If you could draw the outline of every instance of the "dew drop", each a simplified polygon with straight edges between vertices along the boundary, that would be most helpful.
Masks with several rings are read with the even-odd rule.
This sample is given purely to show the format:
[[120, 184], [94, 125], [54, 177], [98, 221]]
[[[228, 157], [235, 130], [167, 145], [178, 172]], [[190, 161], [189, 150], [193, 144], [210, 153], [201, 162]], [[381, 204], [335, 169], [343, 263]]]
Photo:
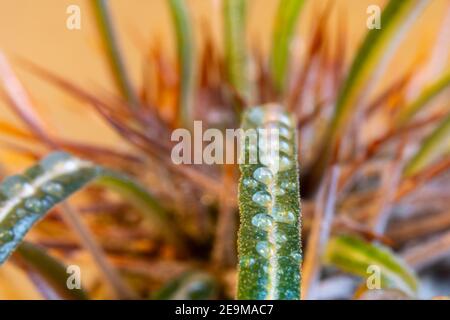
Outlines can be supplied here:
[[250, 120], [251, 121], [255, 123], [261, 123], [264, 117], [264, 113], [262, 109], [258, 107], [257, 107], [250, 110], [247, 115]]
[[51, 154], [42, 160], [41, 160], [40, 164], [45, 170], [49, 170], [53, 169], [56, 165], [63, 163], [68, 160], [72, 158], [68, 153], [62, 152], [56, 152]]
[[256, 188], [258, 184], [254, 179], [249, 178], [245, 178], [242, 182], [245, 187], [254, 188]]
[[273, 224], [273, 218], [270, 216], [264, 213], [259, 213], [261, 214], [256, 214], [252, 219], [252, 223], [255, 227], [266, 230], [266, 229], [270, 228]]
[[253, 195], [252, 200], [259, 205], [264, 206], [268, 205], [271, 202], [272, 198], [267, 192], [266, 192], [261, 191], [257, 192]]
[[286, 191], [282, 188], [276, 187], [275, 189], [274, 187], [273, 194], [276, 196], [281, 196], [285, 195]]
[[290, 300], [299, 299], [299, 295], [298, 292], [297, 292], [293, 290], [286, 290], [284, 294], [285, 296], [284, 300]]
[[22, 193], [32, 193], [33, 189], [33, 188], [24, 177], [19, 175], [15, 175], [8, 178], [1, 184], [0, 189], [1, 192], [8, 197], [14, 197]]
[[292, 182], [283, 181], [281, 184], [281, 187], [288, 190], [295, 191], [296, 187], [296, 184]]
[[292, 252], [290, 256], [297, 262], [301, 262], [302, 260], [302, 256], [299, 252], [293, 251], [295, 252]]
[[267, 185], [268, 184], [273, 180], [273, 176], [271, 172], [268, 168], [262, 167], [260, 167], [254, 171], [253, 175], [254, 179], [263, 183]]
[[242, 257], [239, 262], [240, 266], [244, 268], [249, 268], [253, 266], [255, 264], [256, 260], [254, 258], [250, 257]]
[[274, 220], [278, 222], [285, 223], [291, 223], [295, 222], [295, 216], [293, 212], [292, 211], [276, 210], [275, 211], [273, 214]]
[[43, 205], [39, 199], [35, 198], [28, 198], [30, 199], [26, 199], [25, 204], [26, 205], [24, 205], [26, 209], [36, 213], [38, 213], [42, 210], [43, 206]]
[[276, 242], [281, 244], [287, 242], [287, 237], [286, 235], [282, 233], [278, 233], [275, 238], [275, 240]]
[[48, 195], [46, 196], [40, 200], [42, 208], [44, 209], [48, 209], [52, 207], [55, 202], [54, 198], [52, 198], [52, 197]]
[[293, 149], [290, 143], [287, 142], [283, 140], [280, 140], [279, 145], [279, 150], [289, 155], [292, 155], [293, 153]]
[[292, 162], [289, 158], [285, 156], [281, 156], [279, 160], [279, 170], [281, 171], [285, 171], [291, 168], [292, 166]]
[[271, 245], [266, 241], [259, 241], [256, 245], [256, 249], [257, 253], [263, 257], [267, 258], [271, 255], [273, 250]]
[[18, 208], [15, 213], [18, 218], [22, 218], [26, 216], [27, 215], [27, 211], [26, 210], [22, 208]]
[[287, 138], [285, 139], [290, 139], [292, 134], [290, 130], [287, 128], [283, 126], [280, 126], [279, 131], [279, 132], [280, 137]]
[[5, 243], [10, 242], [14, 240], [14, 233], [10, 230], [1, 230], [0, 228], [0, 241], [1, 243]]
[[62, 197], [64, 193], [64, 189], [62, 185], [59, 183], [50, 181], [50, 182], [45, 183], [42, 187], [43, 192], [44, 192], [55, 197]]

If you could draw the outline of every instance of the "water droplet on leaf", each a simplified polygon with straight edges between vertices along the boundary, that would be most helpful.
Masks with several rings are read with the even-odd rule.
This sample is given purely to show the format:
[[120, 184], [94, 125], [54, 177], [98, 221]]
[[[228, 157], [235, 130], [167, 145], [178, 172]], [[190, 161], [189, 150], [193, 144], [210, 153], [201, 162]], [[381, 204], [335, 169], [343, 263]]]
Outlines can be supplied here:
[[261, 168], [256, 169], [253, 174], [254, 179], [263, 183], [267, 185], [268, 184], [273, 180], [273, 176], [270, 170], [264, 167], [259, 167]]
[[26, 209], [36, 213], [38, 213], [43, 209], [43, 205], [39, 199], [35, 198], [28, 198], [30, 199], [26, 199], [25, 204], [26, 205], [24, 205]]
[[252, 200], [259, 205], [264, 206], [268, 205], [271, 202], [272, 198], [267, 192], [259, 191], [253, 195]]
[[51, 181], [46, 183], [42, 186], [43, 193], [44, 192], [55, 197], [62, 197], [64, 193], [64, 189], [61, 183], [54, 182]]
[[260, 228], [265, 230], [269, 228], [273, 225], [273, 218], [270, 216], [264, 213], [259, 213], [261, 214], [256, 214], [252, 219], [252, 223], [255, 227]]
[[259, 241], [256, 245], [256, 249], [257, 253], [263, 257], [267, 258], [271, 255], [273, 250], [271, 245], [266, 241]]

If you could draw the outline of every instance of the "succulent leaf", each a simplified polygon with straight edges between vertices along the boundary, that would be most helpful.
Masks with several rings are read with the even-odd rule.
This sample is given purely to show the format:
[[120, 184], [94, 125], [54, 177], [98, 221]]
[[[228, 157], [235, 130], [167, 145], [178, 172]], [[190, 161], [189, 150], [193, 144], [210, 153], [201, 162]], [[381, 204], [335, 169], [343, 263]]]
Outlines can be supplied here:
[[[296, 133], [293, 118], [281, 109], [281, 105], [269, 104], [261, 107], [255, 107], [247, 110], [243, 115], [242, 126], [245, 136], [250, 138], [241, 138], [241, 156], [249, 160], [245, 162], [241, 157], [241, 177], [239, 187], [240, 226], [238, 243], [239, 259], [238, 299], [278, 299], [287, 300], [300, 298], [300, 273], [301, 251], [299, 230], [300, 226], [300, 210], [298, 168], [296, 144]], [[253, 155], [258, 154], [258, 161], [251, 161]], [[251, 141], [252, 132], [257, 139]], [[272, 152], [278, 153], [278, 158]], [[278, 140], [278, 145], [273, 143]]]
[[137, 207], [145, 212], [145, 217], [149, 218], [159, 231], [170, 238], [174, 233], [165, 219], [163, 210], [146, 190], [138, 184], [126, 176], [94, 164], [91, 162], [74, 157], [64, 152], [54, 152], [29, 169], [25, 173], [7, 178], [0, 185], [0, 264], [4, 262], [20, 243], [30, 228], [48, 212], [53, 207], [89, 183], [99, 179], [100, 183], [106, 186], [111, 186], [128, 197]]

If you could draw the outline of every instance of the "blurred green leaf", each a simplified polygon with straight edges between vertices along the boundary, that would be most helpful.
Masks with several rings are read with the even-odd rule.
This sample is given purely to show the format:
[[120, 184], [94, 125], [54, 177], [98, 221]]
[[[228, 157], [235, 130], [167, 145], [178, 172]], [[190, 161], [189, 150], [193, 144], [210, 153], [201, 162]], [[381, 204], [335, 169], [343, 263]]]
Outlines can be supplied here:
[[54, 152], [29, 169], [23, 174], [9, 177], [0, 184], [0, 264], [4, 262], [12, 252], [20, 243], [30, 228], [53, 207], [90, 182], [97, 180], [103, 185], [114, 189], [125, 196], [133, 204], [137, 206], [160, 234], [173, 242], [175, 238], [174, 230], [167, 220], [166, 213], [146, 190], [128, 177], [104, 168], [87, 161], [76, 158], [64, 152]]
[[248, 101], [250, 98], [250, 86], [248, 76], [247, 54], [245, 37], [246, 35], [246, 18], [246, 0], [223, 0], [224, 34], [224, 41], [227, 78], [229, 82], [240, 96], [242, 98]]
[[417, 173], [442, 153], [449, 152], [450, 134], [450, 113], [424, 140], [420, 145], [419, 149], [406, 165], [404, 171], [404, 175], [407, 177], [411, 176]]
[[195, 84], [195, 46], [192, 26], [192, 22], [190, 21], [188, 9], [184, 0], [169, 0], [168, 2], [172, 16], [176, 33], [178, 56], [178, 60], [180, 71], [180, 95], [179, 99], [180, 117], [180, 124], [183, 124], [187, 128], [193, 127], [194, 113], [193, 104]]
[[270, 66], [272, 76], [276, 90], [280, 93], [284, 91], [287, 79], [287, 69], [289, 65], [289, 49], [292, 38], [295, 32], [295, 28], [297, 24], [298, 17], [304, 3], [304, 0], [280, 0], [275, 21], [272, 43]]
[[214, 278], [210, 275], [204, 272], [192, 271], [188, 271], [163, 286], [159, 291], [155, 292], [152, 298], [156, 300], [205, 300], [217, 298], [217, 291], [218, 287]]
[[66, 267], [60, 262], [48, 254], [42, 249], [28, 242], [23, 241], [17, 249], [16, 256], [20, 264], [27, 269], [34, 273], [44, 281], [60, 299], [79, 300], [87, 300], [88, 298], [87, 294], [81, 289], [69, 289], [67, 285], [67, 280], [69, 275], [66, 270]]
[[113, 74], [117, 85], [122, 94], [132, 108], [136, 108], [140, 105], [139, 100], [132, 86], [129, 75], [125, 66], [123, 55], [120, 48], [117, 35], [114, 26], [114, 22], [110, 12], [108, 0], [94, 0], [91, 2], [95, 12], [99, 29], [101, 33], [111, 68]]
[[379, 268], [382, 288], [395, 287], [413, 295], [417, 289], [417, 280], [414, 274], [406, 264], [401, 260], [388, 248], [381, 245], [376, 245], [353, 236], [337, 236], [330, 239], [324, 257], [325, 263], [333, 265], [346, 272], [366, 278], [371, 275], [370, 266], [375, 266]]

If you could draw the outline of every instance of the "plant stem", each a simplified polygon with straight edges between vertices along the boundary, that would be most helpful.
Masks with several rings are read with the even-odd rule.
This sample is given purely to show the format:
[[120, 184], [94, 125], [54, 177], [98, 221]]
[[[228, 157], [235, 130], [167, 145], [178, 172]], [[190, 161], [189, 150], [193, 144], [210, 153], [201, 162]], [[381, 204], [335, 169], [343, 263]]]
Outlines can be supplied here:
[[128, 286], [121, 278], [117, 271], [114, 269], [108, 261], [103, 251], [94, 238], [92, 234], [82, 221], [73, 207], [66, 201], [60, 204], [65, 222], [77, 231], [76, 234], [84, 247], [90, 252], [97, 266], [119, 299], [134, 299], [137, 297]]

